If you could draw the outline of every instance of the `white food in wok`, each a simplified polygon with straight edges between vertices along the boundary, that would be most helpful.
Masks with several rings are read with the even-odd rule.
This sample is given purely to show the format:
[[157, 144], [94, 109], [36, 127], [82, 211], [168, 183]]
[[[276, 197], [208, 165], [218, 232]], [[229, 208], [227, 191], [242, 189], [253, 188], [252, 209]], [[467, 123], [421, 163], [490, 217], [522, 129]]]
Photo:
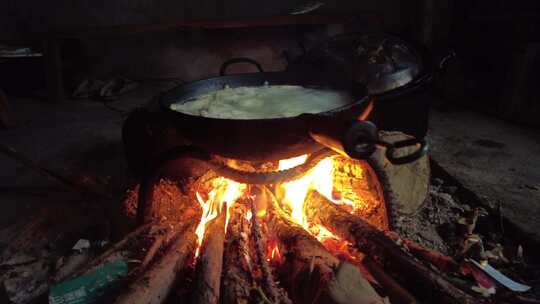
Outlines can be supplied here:
[[227, 88], [198, 96], [192, 100], [176, 102], [171, 105], [172, 110], [188, 114], [213, 118], [234, 119], [258, 119], [292, 117], [305, 113], [319, 113], [345, 106], [353, 101], [350, 95], [344, 92], [318, 89], [306, 88], [299, 86], [281, 85], [269, 86]]

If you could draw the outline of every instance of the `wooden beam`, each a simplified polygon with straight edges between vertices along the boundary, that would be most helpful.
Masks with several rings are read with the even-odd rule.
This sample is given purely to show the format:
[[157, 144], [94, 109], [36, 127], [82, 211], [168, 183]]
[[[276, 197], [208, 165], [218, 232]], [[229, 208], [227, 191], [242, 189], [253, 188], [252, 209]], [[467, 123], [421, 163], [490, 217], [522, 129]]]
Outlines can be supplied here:
[[313, 25], [336, 24], [345, 24], [360, 20], [371, 19], [375, 22], [380, 22], [380, 18], [374, 15], [362, 16], [322, 15], [287, 15], [285, 16], [277, 16], [254, 18], [233, 19], [191, 20], [178, 21], [169, 23], [147, 24], [136, 24], [116, 26], [85, 28], [73, 29], [65, 31], [50, 33], [57, 38], [77, 38], [93, 36], [106, 36], [130, 34], [155, 32], [182, 29], [224, 29], [243, 28], [266, 27], [275, 27], [291, 25]]

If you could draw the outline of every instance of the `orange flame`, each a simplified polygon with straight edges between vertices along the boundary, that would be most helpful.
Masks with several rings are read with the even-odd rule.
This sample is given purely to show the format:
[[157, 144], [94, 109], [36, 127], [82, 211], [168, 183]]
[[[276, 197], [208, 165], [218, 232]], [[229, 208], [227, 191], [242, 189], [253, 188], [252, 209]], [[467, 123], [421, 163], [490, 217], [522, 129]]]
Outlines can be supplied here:
[[[278, 185], [277, 189], [282, 190], [282, 198], [281, 203], [288, 207], [292, 221], [300, 225], [316, 238], [330, 251], [350, 259], [349, 246], [348, 242], [336, 236], [324, 227], [313, 223], [309, 223], [304, 213], [306, 195], [310, 189], [314, 189], [336, 204], [342, 205], [345, 209], [353, 211], [365, 202], [359, 201], [352, 201], [346, 198], [347, 193], [341, 193], [339, 189], [334, 189], [335, 164], [338, 160], [333, 157], [327, 157], [322, 160], [311, 170], [300, 179]], [[246, 194], [247, 185], [238, 183], [222, 177], [214, 180], [213, 188], [208, 194], [206, 202], [198, 192], [197, 198], [203, 209], [201, 220], [196, 230], [197, 238], [197, 245], [196, 256], [198, 256], [207, 224], [219, 216], [225, 203], [227, 213], [225, 227], [226, 231], [230, 215], [230, 208], [236, 199]], [[266, 259], [270, 262], [278, 263], [283, 259], [277, 240], [268, 240], [266, 246]], [[307, 160], [307, 154], [293, 158], [279, 161], [279, 170], [285, 170], [300, 165]], [[250, 210], [245, 213], [245, 219], [249, 221], [254, 216], [263, 217], [266, 210], [264, 206], [255, 206], [254, 213]], [[354, 176], [362, 175], [361, 167], [356, 167]]]
[[246, 184], [241, 184], [225, 178], [221, 177], [213, 180], [213, 189], [208, 194], [208, 199], [206, 202], [197, 191], [196, 195], [197, 199], [203, 210], [200, 222], [195, 232], [197, 236], [197, 248], [195, 254], [196, 258], [198, 256], [206, 228], [207, 224], [218, 216], [221, 213], [224, 203], [227, 209], [225, 227], [225, 232], [226, 232], [230, 216], [230, 208], [236, 199], [237, 199], [242, 195], [246, 188]]
[[349, 250], [351, 244], [347, 241], [335, 235], [324, 227], [320, 225], [312, 225], [310, 228], [310, 232], [321, 242], [326, 249], [337, 256], [350, 261], [357, 259]]
[[[284, 203], [291, 208], [291, 217], [293, 221], [308, 229], [308, 225], [303, 211], [305, 198], [311, 186], [312, 187], [328, 198], [332, 198], [333, 180], [333, 172], [334, 170], [332, 157], [327, 157], [318, 163], [308, 174], [297, 180], [282, 184], [284, 192]], [[280, 170], [288, 169], [301, 164], [307, 159], [307, 155], [279, 161], [279, 167]]]
[[266, 256], [267, 256], [266, 260], [269, 262], [280, 263], [282, 259], [282, 256], [280, 251], [278, 242], [277, 241], [272, 239], [272, 240], [267, 241], [267, 248], [266, 252], [267, 252]]
[[[298, 180], [282, 184], [284, 192], [284, 203], [290, 207], [292, 220], [303, 227], [315, 237], [330, 251], [334, 253], [338, 253], [348, 259], [354, 258], [349, 253], [349, 242], [338, 237], [322, 226], [308, 222], [304, 214], [305, 200], [307, 193], [310, 189], [314, 189], [333, 202], [337, 204], [347, 205], [354, 209], [355, 203], [347, 199], [340, 196], [336, 198], [333, 182], [334, 178], [334, 158], [328, 157], [321, 161], [307, 174]], [[287, 169], [303, 163], [307, 157], [305, 155], [300, 157], [279, 161], [279, 170]]]

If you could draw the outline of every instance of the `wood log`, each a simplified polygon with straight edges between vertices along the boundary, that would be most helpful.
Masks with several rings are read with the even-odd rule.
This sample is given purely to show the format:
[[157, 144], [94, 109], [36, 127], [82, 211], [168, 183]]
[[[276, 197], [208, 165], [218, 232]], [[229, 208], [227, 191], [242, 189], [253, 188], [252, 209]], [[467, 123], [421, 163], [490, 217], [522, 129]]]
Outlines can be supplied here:
[[[413, 214], [419, 210], [427, 199], [430, 181], [430, 173], [429, 157], [425, 155], [411, 163], [396, 165], [389, 163], [385, 155], [387, 149], [378, 147], [369, 160], [370, 165], [378, 171], [378, 174], [384, 174], [386, 180], [385, 187], [392, 192], [395, 199], [392, 211], [400, 214], [404, 214], [408, 215]], [[392, 143], [413, 138], [413, 137], [404, 133], [396, 131], [380, 131], [379, 134], [381, 140]], [[412, 153], [418, 147], [406, 147], [395, 150], [395, 156], [400, 157]]]
[[392, 304], [404, 304], [419, 303], [412, 295], [390, 276], [376, 263], [370, 258], [365, 256], [362, 260], [362, 265], [367, 268], [367, 269], [384, 289], [390, 300]]
[[148, 304], [163, 303], [173, 288], [177, 275], [182, 269], [195, 251], [197, 238], [195, 232], [199, 218], [193, 217], [186, 220], [186, 224], [173, 242], [169, 249], [142, 274], [137, 277], [120, 296], [116, 299], [114, 303], [119, 304], [127, 304], [140, 303]]
[[142, 270], [146, 268], [153, 259], [158, 251], [163, 245], [166, 241], [166, 239], [171, 238], [171, 234], [175, 234], [174, 231], [169, 230], [163, 235], [158, 236], [154, 241], [150, 247], [149, 247], [147, 252], [139, 267]]
[[217, 217], [211, 221], [207, 223], [205, 232], [199, 252], [196, 269], [197, 276], [195, 284], [195, 289], [192, 298], [192, 303], [199, 304], [217, 304], [220, 296], [220, 288], [222, 268], [225, 234], [226, 210], [227, 206], [223, 203], [223, 208]]
[[366, 222], [362, 218], [352, 215], [341, 209], [316, 191], [311, 189], [306, 198], [305, 213], [309, 219], [324, 226], [333, 233], [353, 243], [363, 252], [375, 260], [394, 276], [402, 278], [402, 283], [411, 289], [418, 291], [432, 290], [437, 292], [437, 298], [446, 297], [457, 303], [482, 303], [483, 300], [473, 297], [453, 285], [440, 274], [420, 263], [404, 251], [381, 231]]
[[226, 234], [226, 239], [223, 258], [223, 263], [222, 302], [228, 304], [250, 304], [252, 287], [255, 283], [252, 275], [253, 271], [252, 259], [249, 252], [249, 233], [250, 229], [249, 220], [245, 218], [247, 207], [236, 203], [231, 209], [230, 217]]
[[[332, 254], [333, 254], [342, 260], [347, 261], [356, 266], [359, 270], [370, 283], [378, 285], [382, 288], [382, 292], [389, 297], [391, 303], [396, 304], [402, 304], [419, 303], [412, 294], [411, 294], [381, 268], [378, 264], [361, 252], [350, 247], [347, 241], [344, 248], [342, 244], [344, 240], [331, 238], [320, 241]], [[340, 243], [336, 247], [336, 242]]]
[[251, 227], [252, 236], [259, 266], [262, 276], [263, 282], [262, 282], [264, 290], [269, 296], [271, 301], [274, 303], [293, 304], [292, 303], [285, 291], [279, 287], [275, 280], [267, 260], [266, 253], [266, 246], [265, 246], [267, 238], [263, 236], [262, 229], [260, 223], [259, 217], [263, 217], [266, 213], [268, 205], [268, 200], [272, 198], [269, 194], [270, 193], [266, 188], [256, 187], [251, 189], [252, 194], [255, 194], [255, 199], [250, 199], [252, 216]]
[[287, 282], [289, 294], [294, 303], [376, 303], [386, 303], [386, 301], [378, 295], [369, 283], [356, 268], [348, 263], [343, 263], [327, 251], [321, 243], [302, 227], [290, 221], [287, 214], [282, 211], [271, 194], [267, 194], [271, 201], [267, 221], [269, 228], [286, 248], [288, 252], [286, 259], [291, 268], [287, 268], [288, 280], [282, 280]]
[[455, 272], [459, 271], [459, 264], [451, 257], [445, 255], [437, 251], [429, 249], [415, 242], [408, 239], [401, 238], [398, 234], [394, 232], [389, 231], [384, 233], [395, 242], [404, 246], [408, 250], [416, 257], [425, 262], [430, 263], [437, 267], [443, 272]]
[[[143, 257], [140, 268], [130, 272], [130, 277], [134, 278], [114, 303], [124, 304], [133, 303], [160, 303], [164, 302], [174, 286], [178, 275], [184, 268], [195, 252], [197, 237], [195, 233], [196, 228], [201, 216], [201, 210], [194, 197], [189, 201], [175, 196], [178, 204], [177, 207], [183, 211], [171, 222], [159, 221], [157, 226], [154, 222], [144, 226], [149, 226], [151, 230], [156, 227], [165, 226], [165, 233], [157, 236]], [[161, 253], [159, 249], [163, 248], [168, 244], [172, 244]], [[157, 210], [157, 204], [155, 204], [153, 209], [147, 209], [152, 212]]]

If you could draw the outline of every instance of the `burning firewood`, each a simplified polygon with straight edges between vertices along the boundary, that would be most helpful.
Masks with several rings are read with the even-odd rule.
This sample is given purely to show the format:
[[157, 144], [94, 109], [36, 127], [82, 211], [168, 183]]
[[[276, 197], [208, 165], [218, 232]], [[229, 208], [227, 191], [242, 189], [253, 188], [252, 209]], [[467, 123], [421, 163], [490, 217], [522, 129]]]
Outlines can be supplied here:
[[226, 239], [223, 259], [222, 302], [233, 304], [245, 304], [250, 303], [251, 295], [251, 289], [254, 284], [252, 274], [252, 261], [249, 252], [249, 219], [246, 218], [247, 208], [243, 205], [237, 204], [231, 208], [230, 217], [226, 234]]
[[218, 302], [220, 294], [220, 289], [225, 233], [226, 211], [227, 205], [223, 204], [221, 211], [215, 219], [207, 223], [202, 243], [199, 249], [200, 254], [197, 261], [197, 267], [196, 271], [197, 275], [195, 289], [192, 298], [192, 303], [203, 304], [214, 304]]
[[392, 304], [413, 304], [419, 302], [405, 289], [390, 276], [376, 263], [368, 257], [364, 257], [362, 260], [362, 265], [368, 269], [368, 270], [383, 288], [390, 299]]
[[481, 303], [482, 301], [468, 294], [453, 285], [440, 274], [418, 262], [411, 256], [407, 254], [395, 243], [381, 231], [369, 224], [365, 222], [362, 218], [352, 215], [341, 209], [316, 191], [311, 189], [306, 199], [305, 211], [308, 218], [324, 226], [337, 235], [355, 244], [360, 250], [373, 258], [381, 264], [394, 275], [404, 278], [410, 283], [408, 287], [415, 287], [411, 284], [425, 288], [429, 288], [440, 293], [440, 295], [459, 303]]
[[459, 269], [459, 264], [452, 258], [441, 253], [427, 248], [413, 241], [406, 239], [401, 238], [398, 234], [394, 232], [389, 231], [384, 233], [395, 242], [403, 246], [408, 250], [416, 257], [424, 261], [432, 264], [437, 267], [442, 271], [447, 272], [457, 272]]
[[327, 251], [324, 246], [320, 243], [302, 227], [290, 221], [287, 215], [282, 211], [271, 193], [267, 189], [264, 195], [271, 201], [267, 221], [269, 228], [284, 245], [288, 251], [287, 259], [291, 269], [287, 271], [290, 281], [289, 285], [290, 295], [294, 303], [311, 303], [315, 302], [326, 303], [387, 303], [387, 301], [379, 296], [368, 282], [355, 267], [347, 263], [343, 263]]
[[252, 236], [254, 240], [256, 253], [263, 278], [263, 284], [266, 291], [270, 296], [271, 300], [275, 303], [290, 304], [291, 301], [285, 291], [280, 288], [274, 278], [267, 261], [264, 243], [265, 243], [266, 239], [263, 235], [259, 218], [265, 216], [267, 210], [269, 197], [267, 194], [268, 192], [264, 190], [266, 188], [253, 188], [252, 191], [256, 195], [254, 200], [250, 200], [251, 204], [252, 218]]
[[196, 216], [186, 220], [178, 235], [170, 246], [157, 261], [150, 265], [149, 269], [138, 276], [120, 296], [113, 302], [119, 304], [138, 303], [163, 303], [173, 287], [178, 274], [183, 268], [192, 255], [195, 250], [197, 237], [195, 231], [198, 222]]
[[[149, 227], [150, 230], [165, 226], [165, 232], [154, 239], [148, 247], [140, 265], [131, 271], [127, 281], [131, 281], [116, 299], [115, 303], [121, 304], [126, 303], [163, 303], [173, 288], [178, 275], [193, 255], [197, 244], [197, 237], [195, 231], [201, 215], [201, 211], [194, 199], [188, 200], [181, 199], [177, 207], [182, 209], [182, 213], [173, 222], [159, 221], [154, 221], [142, 227]], [[118, 248], [109, 250], [111, 256], [115, 256], [121, 246], [114, 246]], [[130, 244], [129, 238], [127, 237], [118, 243]], [[132, 239], [142, 232], [135, 232], [130, 235]], [[135, 231], [139, 231], [145, 228], [139, 228]], [[158, 208], [154, 203], [153, 207]], [[152, 212], [153, 208], [148, 210]]]

